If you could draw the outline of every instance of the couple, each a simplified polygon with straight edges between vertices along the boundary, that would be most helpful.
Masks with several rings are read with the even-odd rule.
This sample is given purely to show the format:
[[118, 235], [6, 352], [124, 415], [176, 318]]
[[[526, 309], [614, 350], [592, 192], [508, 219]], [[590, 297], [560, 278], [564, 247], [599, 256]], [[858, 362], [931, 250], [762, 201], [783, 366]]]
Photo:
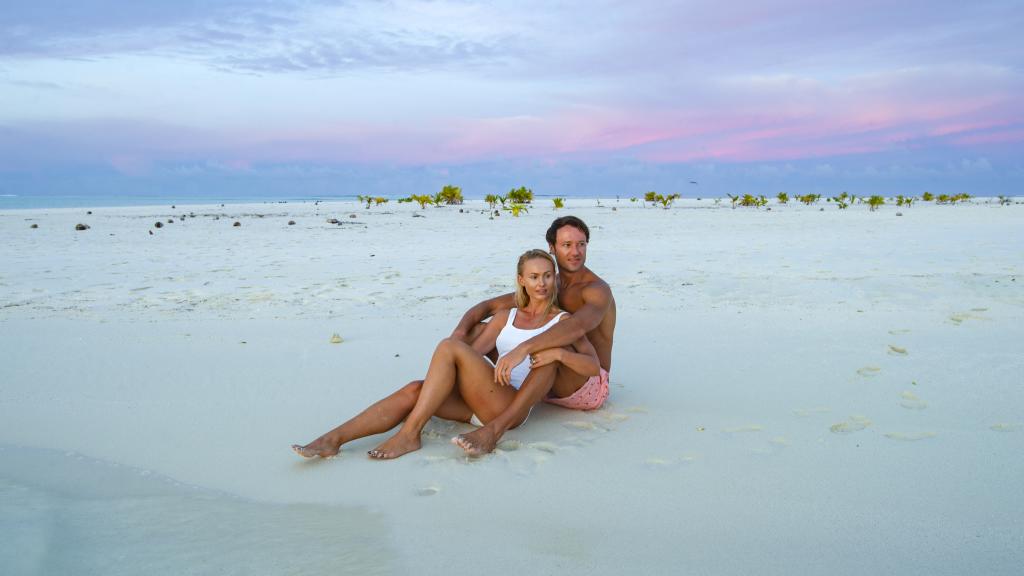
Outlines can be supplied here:
[[[434, 352], [425, 378], [408, 384], [305, 446], [292, 445], [294, 451], [307, 458], [335, 456], [346, 442], [387, 431], [402, 423], [398, 433], [367, 454], [376, 459], [392, 459], [421, 448], [420, 432], [432, 416], [478, 425], [478, 429], [452, 439], [471, 456], [490, 453], [507, 430], [524, 424], [534, 405], [542, 400], [571, 409], [592, 410], [600, 407], [609, 394], [608, 378], [616, 316], [615, 303], [609, 286], [585, 265], [590, 230], [580, 218], [567, 216], [556, 219], [545, 233], [550, 253], [531, 249], [518, 258], [516, 292], [481, 302], [467, 311], [449, 338], [442, 340]], [[496, 350], [498, 360], [493, 366], [488, 359]]]

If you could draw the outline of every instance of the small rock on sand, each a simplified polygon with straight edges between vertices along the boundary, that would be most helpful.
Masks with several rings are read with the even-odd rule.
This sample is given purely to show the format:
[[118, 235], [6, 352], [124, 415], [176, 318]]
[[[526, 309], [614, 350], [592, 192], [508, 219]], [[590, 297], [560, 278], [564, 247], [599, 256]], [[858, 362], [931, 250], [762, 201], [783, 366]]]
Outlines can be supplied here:
[[90, 226], [86, 224], [80, 223], [79, 223], [75, 225], [75, 230], [80, 231], [82, 231], [90, 229]]
[[232, 226], [235, 227], [240, 227], [241, 225], [242, 224], [238, 221], [235, 221]]

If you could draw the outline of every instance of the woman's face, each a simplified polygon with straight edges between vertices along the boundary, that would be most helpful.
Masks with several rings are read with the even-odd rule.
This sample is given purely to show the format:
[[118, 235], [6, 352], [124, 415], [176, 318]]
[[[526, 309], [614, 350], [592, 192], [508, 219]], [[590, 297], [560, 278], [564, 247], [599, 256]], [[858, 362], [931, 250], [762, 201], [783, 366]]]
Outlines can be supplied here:
[[548, 301], [554, 285], [555, 273], [552, 263], [546, 258], [532, 258], [524, 262], [522, 273], [517, 278], [518, 283], [523, 286], [531, 302]]

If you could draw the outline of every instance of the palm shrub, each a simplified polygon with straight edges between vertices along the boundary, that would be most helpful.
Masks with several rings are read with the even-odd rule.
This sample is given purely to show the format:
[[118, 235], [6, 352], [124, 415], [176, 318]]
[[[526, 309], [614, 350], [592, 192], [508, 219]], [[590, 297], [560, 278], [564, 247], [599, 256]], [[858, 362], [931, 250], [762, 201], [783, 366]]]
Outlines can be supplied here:
[[882, 196], [878, 195], [872, 195], [867, 201], [870, 211], [876, 211], [878, 207], [885, 204], [885, 200]]
[[522, 204], [528, 204], [532, 202], [534, 194], [532, 190], [525, 187], [519, 187], [521, 188], [510, 190], [506, 198], [513, 203]]
[[442, 204], [451, 205], [462, 205], [464, 201], [460, 186], [445, 185], [441, 191], [434, 196], [434, 203], [439, 206]]
[[783, 205], [787, 204], [789, 199], [788, 194], [784, 192], [781, 192], [776, 195], [779, 204], [783, 204]]
[[560, 197], [554, 197], [556, 198], [552, 198], [553, 206], [554, 204], [554, 209], [559, 209], [564, 208], [564, 198]]

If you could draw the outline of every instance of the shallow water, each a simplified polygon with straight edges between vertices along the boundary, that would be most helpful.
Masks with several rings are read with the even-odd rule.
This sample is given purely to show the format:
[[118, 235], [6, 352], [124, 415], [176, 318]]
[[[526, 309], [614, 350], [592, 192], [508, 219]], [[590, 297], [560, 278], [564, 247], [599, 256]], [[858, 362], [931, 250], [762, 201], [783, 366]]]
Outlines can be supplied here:
[[141, 470], [90, 459], [72, 453], [7, 447], [0, 448], [0, 566], [6, 575], [93, 574], [219, 574], [395, 574], [388, 530], [380, 516], [352, 507], [299, 504], [282, 505], [253, 502], [217, 492], [186, 486]]

